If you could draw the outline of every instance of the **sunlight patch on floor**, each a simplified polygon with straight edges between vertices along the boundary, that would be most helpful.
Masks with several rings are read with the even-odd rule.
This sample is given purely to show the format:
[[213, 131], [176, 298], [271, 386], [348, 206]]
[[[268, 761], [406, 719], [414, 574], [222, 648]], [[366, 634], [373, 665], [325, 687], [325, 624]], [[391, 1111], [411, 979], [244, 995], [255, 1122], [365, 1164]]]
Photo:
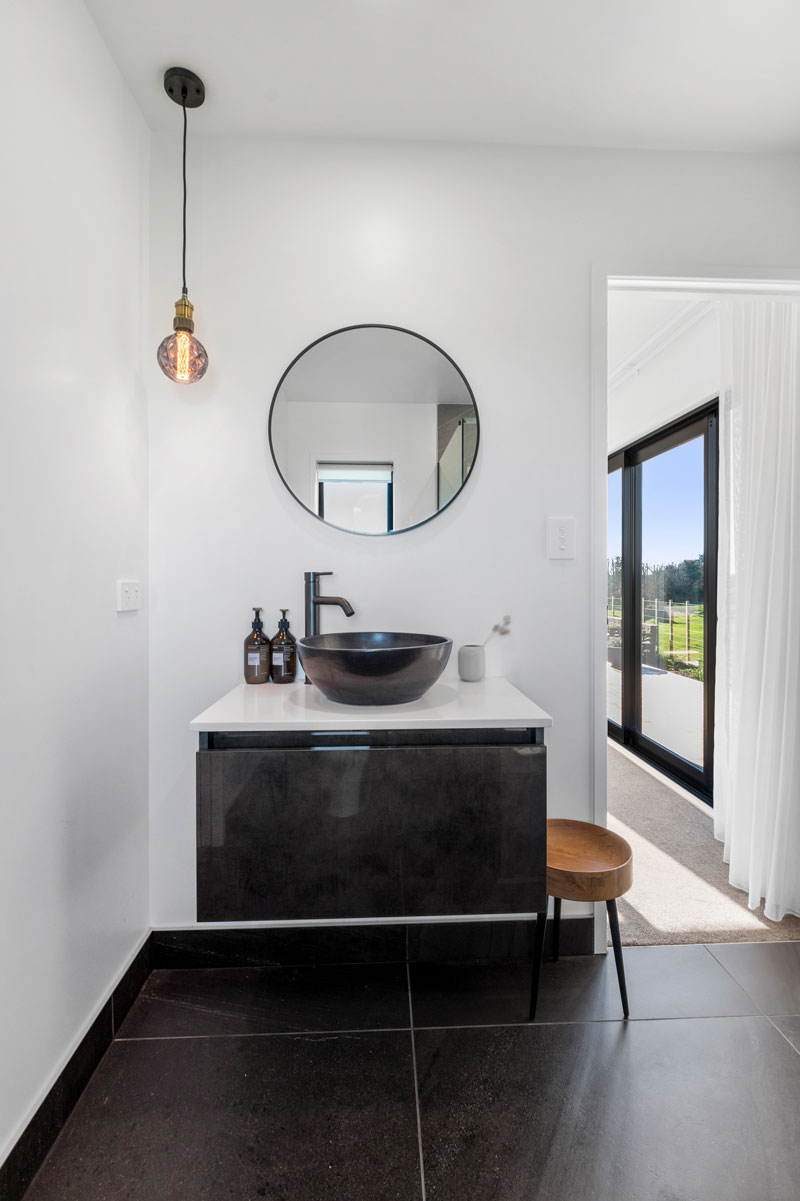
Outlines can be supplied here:
[[[756, 915], [743, 907], [609, 813], [608, 826], [627, 840], [633, 849], [634, 873], [634, 886], [625, 896], [624, 900], [657, 930], [705, 930], [712, 933], [718, 930], [761, 930], [762, 924]], [[676, 903], [672, 905], [670, 896], [664, 896], [664, 881], [668, 881]], [[620, 909], [620, 923], [624, 938], [624, 913]]]

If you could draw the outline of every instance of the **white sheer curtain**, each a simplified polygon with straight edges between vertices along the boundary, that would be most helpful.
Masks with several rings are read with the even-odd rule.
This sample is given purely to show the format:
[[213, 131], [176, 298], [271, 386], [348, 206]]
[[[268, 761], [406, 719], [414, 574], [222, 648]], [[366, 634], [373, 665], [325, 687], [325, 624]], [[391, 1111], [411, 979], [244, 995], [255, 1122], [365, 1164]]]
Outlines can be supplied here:
[[722, 303], [724, 393], [720, 400], [720, 493], [717, 662], [714, 771], [715, 835], [724, 842], [731, 884], [748, 892], [751, 909], [765, 900], [765, 916], [778, 921], [788, 912], [800, 913], [800, 300], [730, 299]]

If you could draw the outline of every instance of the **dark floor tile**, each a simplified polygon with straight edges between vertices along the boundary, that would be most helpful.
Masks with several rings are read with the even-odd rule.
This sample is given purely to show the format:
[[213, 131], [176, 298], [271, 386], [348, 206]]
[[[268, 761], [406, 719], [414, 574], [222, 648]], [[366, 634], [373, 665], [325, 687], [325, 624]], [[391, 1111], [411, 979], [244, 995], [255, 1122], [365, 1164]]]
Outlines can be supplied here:
[[800, 1054], [800, 1016], [788, 1016], [786, 1017], [775, 1017], [771, 1019], [773, 1023], [777, 1028]]
[[335, 927], [152, 931], [151, 940], [152, 968], [231, 967], [393, 962], [404, 962], [406, 957], [406, 926], [399, 924]]
[[[631, 1019], [748, 1015], [758, 1012], [751, 1000], [702, 946], [625, 948], [624, 959]], [[411, 965], [414, 1026], [514, 1023], [527, 1021], [530, 989], [530, 966], [520, 965], [459, 966]], [[622, 1010], [613, 954], [602, 956], [561, 957], [556, 964], [547, 959], [543, 962], [536, 1017], [537, 1022], [566, 1022], [622, 1019]]]
[[[702, 946], [625, 947], [623, 955], [631, 1019], [733, 1016], [753, 1014], [758, 1011], [750, 999]], [[544, 964], [537, 1008], [537, 1021], [577, 1021], [622, 1018], [622, 1010], [614, 957], [609, 953], [604, 956], [566, 958]]]
[[527, 1022], [529, 1010], [531, 966], [525, 963], [463, 964], [438, 964], [418, 963], [410, 965], [413, 1018], [415, 1027], [454, 1025], [506, 1024]]
[[749, 995], [763, 1013], [771, 1015], [800, 1015], [800, 943], [796, 942], [778, 943], [745, 943], [709, 945], [709, 951]]
[[433, 1201], [617, 1201], [793, 1201], [800, 1195], [800, 1148], [797, 1141], [797, 1108], [800, 1103], [800, 1058], [764, 1017], [707, 1020], [577, 1024], [417, 1032], [416, 1046], [427, 1197]]
[[375, 1201], [415, 1201], [421, 1194], [410, 1034], [402, 1034], [335, 1035], [115, 1042], [27, 1195], [25, 1201], [187, 1201], [256, 1201], [261, 1197], [284, 1201], [351, 1201], [356, 1195]]
[[156, 970], [152, 973], [117, 1036], [122, 1039], [135, 1038], [278, 1033], [310, 1031], [407, 1028], [410, 1023], [406, 966], [402, 965], [355, 965], [343, 966]]

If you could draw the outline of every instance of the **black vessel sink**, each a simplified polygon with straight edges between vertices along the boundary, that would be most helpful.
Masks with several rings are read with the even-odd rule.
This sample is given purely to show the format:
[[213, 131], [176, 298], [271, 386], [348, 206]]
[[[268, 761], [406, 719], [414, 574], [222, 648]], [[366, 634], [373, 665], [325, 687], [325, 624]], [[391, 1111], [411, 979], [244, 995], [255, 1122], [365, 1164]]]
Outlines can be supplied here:
[[330, 700], [349, 705], [385, 705], [405, 703], [418, 699], [438, 680], [448, 661], [453, 641], [447, 637], [407, 633], [365, 632], [344, 632], [310, 636], [297, 640], [297, 650], [306, 675]]

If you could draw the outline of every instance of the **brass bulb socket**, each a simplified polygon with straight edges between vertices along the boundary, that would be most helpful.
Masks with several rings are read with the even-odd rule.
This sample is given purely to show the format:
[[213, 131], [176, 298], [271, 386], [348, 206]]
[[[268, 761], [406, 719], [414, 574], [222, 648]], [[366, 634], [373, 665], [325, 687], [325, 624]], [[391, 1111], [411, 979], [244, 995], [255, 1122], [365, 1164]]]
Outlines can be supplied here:
[[194, 324], [192, 316], [193, 312], [193, 305], [185, 294], [175, 304], [175, 317], [173, 321], [173, 328], [175, 331], [184, 330], [190, 333], [194, 332]]

